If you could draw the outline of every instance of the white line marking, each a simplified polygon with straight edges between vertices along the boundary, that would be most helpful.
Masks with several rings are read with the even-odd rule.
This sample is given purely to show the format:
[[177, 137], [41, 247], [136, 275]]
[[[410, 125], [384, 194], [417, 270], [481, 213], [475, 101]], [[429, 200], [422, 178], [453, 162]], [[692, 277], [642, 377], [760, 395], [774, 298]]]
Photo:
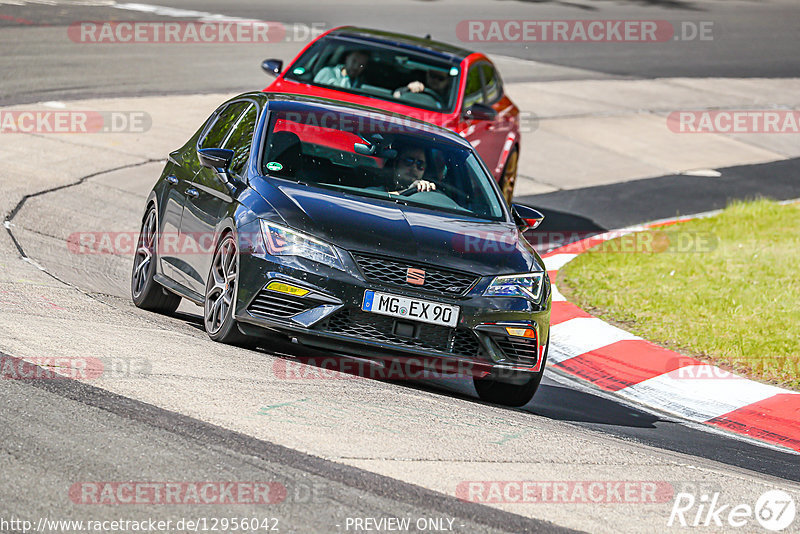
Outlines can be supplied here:
[[566, 302], [567, 300], [558, 290], [556, 286], [557, 285], [551, 285], [552, 293], [552, 301], [555, 302]]
[[694, 170], [689, 170], [679, 173], [686, 176], [699, 177], [721, 177], [722, 175], [719, 171], [711, 169], [696, 169]]
[[738, 379], [713, 378], [705, 379], [678, 378], [674, 372], [660, 375], [618, 391], [619, 395], [632, 401], [655, 406], [662, 410], [685, 417], [692, 420], [703, 422], [778, 394], [791, 392], [777, 387], [748, 380]]
[[237, 21], [242, 21], [253, 22], [253, 19], [247, 19], [229, 16], [202, 11], [190, 10], [155, 5], [136, 3], [123, 3], [121, 4], [114, 4], [113, 7], [119, 9], [148, 13], [155, 15], [169, 17], [185, 19], [190, 18], [196, 18], [202, 22]]
[[569, 320], [551, 327], [552, 341], [549, 353], [549, 360], [556, 362], [560, 362], [623, 340], [636, 340], [641, 338], [607, 323], [597, 318], [577, 318]]
[[564, 266], [567, 263], [576, 257], [577, 257], [577, 254], [569, 254], [566, 253], [562, 254], [557, 254], [543, 258], [545, 264], [546, 270], [550, 271], [554, 270], [558, 270]]

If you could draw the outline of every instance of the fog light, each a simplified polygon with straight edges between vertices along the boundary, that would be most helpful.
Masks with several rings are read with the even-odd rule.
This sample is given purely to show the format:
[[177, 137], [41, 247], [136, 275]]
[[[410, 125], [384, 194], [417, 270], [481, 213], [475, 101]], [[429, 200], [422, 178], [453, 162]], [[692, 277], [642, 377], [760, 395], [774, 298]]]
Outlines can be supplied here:
[[300, 297], [304, 296], [310, 292], [309, 290], [292, 285], [282, 282], [277, 281], [273, 281], [267, 285], [266, 289], [277, 292], [295, 296]]
[[506, 332], [511, 336], [530, 338], [536, 339], [536, 333], [534, 329], [528, 328], [506, 327]]

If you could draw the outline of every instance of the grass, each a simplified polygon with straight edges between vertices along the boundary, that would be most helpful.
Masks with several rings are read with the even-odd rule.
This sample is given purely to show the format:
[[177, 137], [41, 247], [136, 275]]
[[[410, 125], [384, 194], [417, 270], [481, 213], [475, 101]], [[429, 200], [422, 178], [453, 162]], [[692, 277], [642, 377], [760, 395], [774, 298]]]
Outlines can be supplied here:
[[800, 391], [800, 205], [780, 205], [766, 200], [732, 203], [721, 214], [608, 241], [577, 257], [560, 271], [557, 278], [559, 290], [571, 301], [594, 314], [644, 338], [682, 353], [691, 355], [743, 375]]

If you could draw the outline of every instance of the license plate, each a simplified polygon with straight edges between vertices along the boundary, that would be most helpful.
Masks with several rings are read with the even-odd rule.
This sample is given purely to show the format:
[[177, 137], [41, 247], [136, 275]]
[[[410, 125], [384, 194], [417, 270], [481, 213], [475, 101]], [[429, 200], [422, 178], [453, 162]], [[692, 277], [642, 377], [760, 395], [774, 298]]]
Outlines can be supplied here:
[[455, 327], [459, 316], [460, 308], [457, 306], [377, 292], [366, 289], [362, 306], [362, 310], [369, 312], [444, 326]]

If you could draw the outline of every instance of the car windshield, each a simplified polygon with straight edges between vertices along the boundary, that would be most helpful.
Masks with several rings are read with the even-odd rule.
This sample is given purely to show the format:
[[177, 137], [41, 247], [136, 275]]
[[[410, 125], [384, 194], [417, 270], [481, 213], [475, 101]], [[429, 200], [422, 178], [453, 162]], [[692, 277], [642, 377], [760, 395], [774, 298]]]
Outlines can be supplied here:
[[451, 112], [455, 106], [460, 71], [457, 63], [443, 60], [431, 55], [417, 54], [405, 49], [378, 45], [352, 40], [330, 37], [320, 39], [296, 61], [286, 75], [287, 79], [329, 87], [391, 101], [414, 107], [442, 112]]
[[[422, 125], [400, 118], [390, 122], [381, 114], [360, 114], [322, 109], [304, 109], [296, 111], [271, 111], [261, 166], [263, 174], [315, 186], [334, 189], [356, 195], [376, 198], [489, 220], [499, 220], [504, 217], [501, 202], [492, 183], [493, 179], [482, 166], [473, 151], [447, 139], [437, 132], [421, 130]], [[420, 180], [435, 184], [435, 191], [417, 191]]]

